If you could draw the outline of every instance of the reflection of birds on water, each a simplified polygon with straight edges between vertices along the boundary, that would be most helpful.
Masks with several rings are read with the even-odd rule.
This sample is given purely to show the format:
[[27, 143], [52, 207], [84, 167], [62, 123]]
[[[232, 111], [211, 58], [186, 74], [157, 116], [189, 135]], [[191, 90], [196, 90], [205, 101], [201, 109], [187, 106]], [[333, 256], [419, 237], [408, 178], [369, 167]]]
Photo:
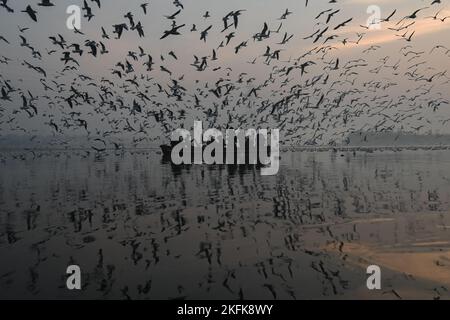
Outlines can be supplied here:
[[403, 298], [397, 293], [398, 292], [394, 289], [389, 290], [391, 291], [386, 291], [382, 293], [385, 294], [393, 294], [396, 298], [401, 299]]
[[[9, 154], [4, 161], [19, 163], [26, 169], [30, 162], [59, 170], [55, 163], [66, 163], [64, 169], [79, 166], [92, 174], [86, 175], [71, 169], [67, 171], [77, 175], [58, 179], [59, 183], [45, 183], [49, 189], [40, 191], [43, 195], [51, 193], [54, 200], [65, 204], [58, 213], [46, 216], [52, 204], [39, 200], [39, 193], [23, 199], [21, 220], [10, 220], [4, 239], [9, 239], [10, 246], [20, 246], [27, 238], [27, 232], [33, 232], [36, 237], [28, 273], [29, 293], [38, 295], [45, 266], [64, 257], [67, 251], [77, 256], [75, 264], [82, 262], [79, 257], [88, 252], [94, 252], [92, 268], [87, 266], [85, 282], [89, 294], [127, 299], [160, 297], [164, 294], [172, 298], [195, 296], [195, 290], [219, 294], [231, 298], [252, 298], [256, 286], [261, 297], [283, 299], [306, 297], [305, 293], [292, 283], [305, 277], [317, 285], [316, 297], [334, 297], [350, 292], [358, 281], [346, 268], [352, 258], [347, 243], [357, 243], [362, 235], [359, 221], [347, 223], [349, 214], [366, 215], [368, 207], [374, 212], [384, 212], [386, 202], [398, 209], [397, 204], [411, 197], [410, 190], [389, 189], [401, 180], [402, 170], [396, 171], [395, 175], [381, 162], [367, 165], [360, 159], [360, 170], [377, 173], [365, 184], [360, 181], [359, 174], [348, 176], [346, 166], [335, 168], [341, 158], [329, 155], [335, 166], [324, 166], [324, 162], [316, 162], [312, 173], [302, 170], [295, 175], [282, 175], [283, 182], [272, 188], [261, 182], [261, 176], [252, 174], [251, 170], [233, 174], [223, 167], [218, 175], [226, 178], [226, 183], [217, 185], [214, 178], [202, 169], [187, 168], [175, 179], [156, 185], [149, 184], [147, 166], [149, 151], [125, 151], [119, 155], [107, 155], [98, 159], [96, 153], [32, 151]], [[162, 292], [158, 270], [190, 261], [198, 268], [206, 267], [207, 273], [194, 274], [186, 279], [170, 279], [163, 282], [167, 289]], [[403, 208], [404, 212], [418, 212], [425, 205], [445, 206], [441, 193], [430, 188], [415, 203]], [[47, 220], [52, 221], [55, 215], [67, 217], [67, 224], [47, 229]], [[431, 185], [426, 170], [422, 169], [412, 176], [418, 176], [424, 186]], [[404, 295], [394, 284], [384, 295], [394, 299]], [[191, 190], [192, 181], [211, 192], [199, 195]], [[66, 239], [61, 250], [52, 249], [51, 244], [61, 238]], [[135, 163], [135, 170], [132, 174], [124, 167], [115, 171], [126, 163]], [[114, 176], [113, 181], [122, 181], [112, 187], [104, 183]], [[254, 202], [254, 210], [244, 209], [249, 200]], [[414, 239], [420, 231], [413, 228], [408, 231]], [[409, 276], [405, 279], [411, 284], [419, 281]], [[122, 270], [133, 273], [133, 277], [125, 277]], [[12, 204], [2, 205], [3, 210], [10, 210]], [[256, 199], [261, 199], [266, 205], [259, 207]], [[74, 182], [69, 185], [61, 182], [68, 178]], [[438, 293], [444, 298], [447, 294], [442, 288]], [[369, 200], [377, 189], [377, 198]], [[379, 237], [380, 228], [372, 237]], [[307, 239], [312, 232], [313, 241]], [[311, 161], [303, 160], [308, 165], [312, 165]], [[404, 232], [396, 232], [398, 238]]]

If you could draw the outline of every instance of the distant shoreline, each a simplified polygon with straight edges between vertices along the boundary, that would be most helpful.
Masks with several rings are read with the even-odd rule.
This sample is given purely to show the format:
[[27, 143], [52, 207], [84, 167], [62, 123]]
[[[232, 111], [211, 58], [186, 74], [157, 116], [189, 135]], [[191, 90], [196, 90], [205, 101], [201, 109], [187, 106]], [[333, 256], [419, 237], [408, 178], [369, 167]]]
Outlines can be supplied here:
[[[280, 151], [284, 152], [291, 151], [314, 152], [325, 152], [329, 151], [340, 152], [350, 152], [357, 151], [361, 152], [382, 151], [400, 151], [431, 150], [450, 150], [450, 145], [401, 145], [397, 146], [287, 146], [280, 146]], [[42, 148], [17, 147], [15, 148], [0, 148], [0, 152], [19, 152], [28, 151], [26, 152], [36, 151], [40, 152], [45, 151], [89, 151], [93, 153], [97, 152], [89, 147], [79, 147], [57, 148]], [[160, 148], [156, 146], [154, 147], [125, 148], [118, 150], [112, 148], [108, 148], [103, 152], [109, 152], [113, 151], [117, 152], [126, 151], [153, 151], [160, 152]]]

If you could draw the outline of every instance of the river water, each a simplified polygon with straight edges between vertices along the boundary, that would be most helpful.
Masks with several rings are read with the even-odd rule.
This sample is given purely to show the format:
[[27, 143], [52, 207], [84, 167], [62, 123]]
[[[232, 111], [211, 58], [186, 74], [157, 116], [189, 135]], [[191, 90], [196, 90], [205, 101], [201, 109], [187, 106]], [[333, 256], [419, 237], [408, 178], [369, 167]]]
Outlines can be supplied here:
[[[257, 168], [197, 165], [177, 167], [161, 161], [161, 155], [154, 150], [137, 150], [117, 153], [99, 154], [83, 151], [0, 152], [0, 298], [61, 299], [332, 299], [418, 299], [450, 298], [450, 151], [320, 152], [282, 152], [279, 174], [272, 176], [262, 176]], [[82, 273], [82, 291], [66, 289], [66, 267], [74, 264], [79, 265]], [[381, 267], [382, 290], [368, 290], [366, 268], [375, 264]]]

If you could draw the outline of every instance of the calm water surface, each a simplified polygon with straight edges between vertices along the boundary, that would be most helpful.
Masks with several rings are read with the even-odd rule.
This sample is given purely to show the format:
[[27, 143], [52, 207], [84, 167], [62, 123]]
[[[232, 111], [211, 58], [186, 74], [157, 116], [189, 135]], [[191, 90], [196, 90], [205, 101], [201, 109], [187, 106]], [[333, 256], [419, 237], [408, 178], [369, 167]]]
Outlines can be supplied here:
[[[333, 153], [286, 152], [282, 154], [280, 172], [275, 176], [261, 176], [257, 169], [220, 166], [203, 166], [175, 167], [161, 161], [161, 156], [153, 151], [135, 151], [101, 156], [83, 151], [45, 152], [0, 152], [0, 298], [44, 298], [191, 299], [270, 299], [423, 298], [450, 298], [450, 157], [450, 151], [425, 151]], [[70, 263], [81, 266], [83, 290], [76, 292], [65, 289], [65, 269]], [[377, 263], [382, 269], [382, 290], [369, 292], [366, 287], [366, 267]]]

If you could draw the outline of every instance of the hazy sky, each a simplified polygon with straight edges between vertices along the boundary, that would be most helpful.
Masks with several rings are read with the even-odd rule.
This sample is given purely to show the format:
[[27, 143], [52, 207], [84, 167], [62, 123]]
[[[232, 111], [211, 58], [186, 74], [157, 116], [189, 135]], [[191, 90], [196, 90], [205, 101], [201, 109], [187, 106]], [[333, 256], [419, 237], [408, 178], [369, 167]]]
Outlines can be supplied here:
[[[83, 1], [55, 1], [55, 7], [38, 7], [36, 1], [8, 1], [15, 12], [9, 13], [0, 6], [0, 33], [10, 44], [0, 41], [0, 57], [12, 59], [7, 63], [0, 63], [1, 85], [6, 91], [5, 80], [17, 91], [9, 93], [13, 102], [0, 100], [1, 135], [22, 132], [21, 127], [33, 134], [73, 135], [86, 133], [78, 126], [62, 126], [72, 121], [63, 120], [71, 112], [82, 112], [82, 118], [88, 122], [91, 134], [98, 128], [100, 135], [111, 128], [103, 119], [123, 121], [118, 125], [122, 130], [127, 118], [135, 129], [144, 126], [145, 135], [160, 136], [161, 126], [152, 118], [139, 114], [130, 115], [125, 108], [113, 112], [97, 110], [102, 77], [114, 81], [114, 104], [118, 96], [130, 107], [135, 99], [149, 111], [159, 112], [166, 107], [176, 113], [185, 107], [188, 116], [182, 121], [177, 117], [170, 122], [171, 130], [184, 121], [187, 127], [195, 119], [215, 121], [219, 127], [229, 122], [231, 113], [235, 127], [244, 116], [250, 126], [276, 126], [288, 118], [282, 130], [305, 132], [304, 137], [314, 138], [323, 133], [323, 143], [348, 131], [388, 128], [425, 133], [430, 131], [450, 133], [445, 119], [450, 118], [446, 101], [450, 99], [446, 73], [429, 82], [425, 80], [450, 68], [450, 57], [443, 48], [429, 52], [437, 44], [450, 47], [449, 38], [450, 18], [445, 20], [426, 18], [439, 12], [439, 19], [450, 14], [450, 7], [446, 1], [419, 12], [416, 19], [405, 19], [404, 24], [415, 23], [407, 29], [398, 32], [387, 28], [401, 27], [400, 19], [423, 7], [430, 6], [431, 1], [411, 0], [345, 0], [330, 5], [328, 0], [310, 0], [307, 8], [304, 1], [279, 0], [275, 1], [259, 0], [182, 0], [184, 8], [175, 19], [177, 25], [185, 24], [178, 35], [159, 40], [164, 31], [170, 29], [172, 21], [165, 18], [179, 10], [171, 1], [150, 0], [146, 16], [140, 7], [141, 1], [103, 0], [101, 9], [92, 1], [87, 1], [95, 15], [89, 23], [85, 17], [81, 23], [82, 36], [66, 28], [66, 8], [73, 4], [83, 6]], [[62, 35], [68, 44], [79, 43], [84, 51], [83, 56], [71, 53], [80, 65], [77, 70], [63, 71], [62, 52], [73, 50], [54, 46], [48, 36]], [[132, 11], [136, 23], [140, 20], [145, 33], [145, 38], [139, 38], [136, 31], [125, 31], [120, 40], [115, 40], [111, 25], [130, 22], [123, 15]], [[258, 108], [281, 100], [298, 89], [308, 98], [296, 99], [290, 107], [293, 111], [276, 116], [267, 109]], [[93, 96], [95, 103], [89, 107], [82, 102], [71, 110], [61, 97], [68, 98], [71, 85]], [[380, 31], [363, 28], [371, 14], [366, 11], [371, 4], [379, 6], [383, 19], [396, 10], [390, 22], [382, 23]], [[232, 10], [246, 9], [240, 14], [238, 27], [222, 32], [222, 18]], [[31, 118], [23, 109], [21, 95], [28, 91], [38, 98], [33, 102], [40, 112]], [[24, 60], [47, 71], [46, 84], [56, 90], [56, 84], [66, 84], [61, 92], [44, 91], [41, 80], [45, 77], [23, 65]], [[94, 58], [83, 44], [87, 39], [105, 43], [109, 53]], [[141, 56], [137, 62], [127, 55], [128, 51], [139, 52], [138, 45], [153, 57], [153, 71], [147, 72], [142, 64], [148, 59]], [[217, 87], [217, 81], [235, 85], [230, 95], [217, 98], [208, 91]], [[166, 96], [173, 79], [177, 80], [186, 90], [182, 100]], [[115, 63], [127, 61], [133, 64], [135, 71], [120, 78], [110, 73], [118, 68]], [[264, 21], [273, 32], [282, 23], [279, 33], [271, 32], [270, 38], [255, 42], [252, 37], [263, 29]], [[207, 57], [208, 67], [200, 73], [193, 65], [194, 57]], [[280, 49], [280, 57], [265, 64], [264, 54], [268, 45], [272, 51]], [[42, 59], [33, 57], [30, 49], [20, 46], [20, 35], [24, 36], [30, 45], [40, 52]], [[33, 22], [27, 14], [20, 12], [29, 4], [38, 12], [38, 23]], [[302, 39], [329, 26], [324, 37], [315, 43], [310, 39]], [[327, 13], [315, 19], [320, 12], [328, 9], [339, 10], [326, 25]], [[298, 66], [307, 60], [315, 63], [302, 76]], [[218, 49], [228, 32], [236, 33], [228, 46]], [[200, 32], [211, 25], [206, 43], [200, 39]], [[248, 46], [235, 55], [235, 47], [245, 40]], [[325, 49], [296, 60], [310, 50], [321, 46]], [[137, 75], [140, 88], [125, 81]], [[48, 124], [50, 119], [61, 127], [57, 134]], [[294, 37], [286, 44], [279, 44], [285, 33]], [[333, 27], [351, 18], [351, 22], [334, 32]], [[100, 38], [102, 25], [110, 36], [110, 40]], [[287, 8], [293, 13], [284, 20], [278, 20]], [[138, 99], [138, 92], [147, 94], [151, 101]], [[398, 36], [407, 32], [406, 37], [414, 32], [410, 42]], [[317, 110], [309, 107], [316, 105], [323, 95], [324, 101]], [[344, 71], [352, 62], [363, 66]], [[88, 76], [94, 80], [80, 81], [79, 74]], [[317, 84], [309, 86], [316, 76], [323, 76]], [[257, 97], [248, 96], [253, 88], [258, 88]], [[160, 65], [170, 70], [173, 75], [160, 71]], [[341, 104], [334, 102], [346, 91]], [[293, 65], [295, 70], [286, 75], [285, 70]], [[201, 100], [201, 107], [195, 104], [194, 95]], [[324, 39], [330, 35], [337, 36], [324, 44]], [[18, 26], [31, 28], [21, 34]], [[211, 61], [213, 48], [219, 58]], [[176, 54], [177, 60], [168, 55], [171, 50]], [[364, 34], [358, 45], [354, 44], [359, 38], [358, 34]], [[269, 78], [275, 81], [261, 87]], [[372, 116], [380, 110], [385, 116]], [[404, 119], [400, 114], [414, 114]], [[198, 31], [190, 32], [193, 23]], [[333, 70], [337, 58], [340, 66]], [[207, 10], [210, 18], [202, 18]], [[50, 56], [47, 50], [57, 50]], [[313, 112], [315, 120], [308, 118]], [[150, 79], [141, 79], [141, 74]], [[364, 102], [369, 106], [356, 104]]]

